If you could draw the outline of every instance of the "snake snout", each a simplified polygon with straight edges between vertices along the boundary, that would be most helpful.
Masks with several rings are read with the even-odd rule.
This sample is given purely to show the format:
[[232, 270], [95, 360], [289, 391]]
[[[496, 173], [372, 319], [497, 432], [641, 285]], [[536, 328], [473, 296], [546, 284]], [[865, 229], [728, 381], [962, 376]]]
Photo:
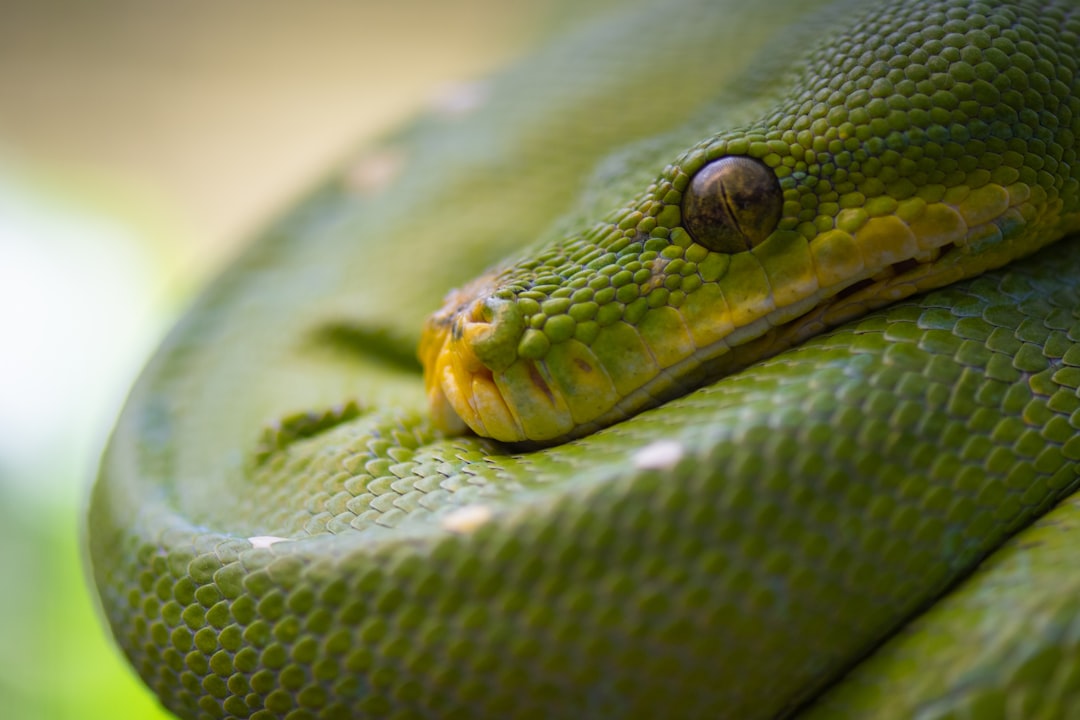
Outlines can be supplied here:
[[527, 439], [515, 414], [511, 410], [495, 378], [518, 362], [517, 348], [526, 325], [524, 315], [515, 302], [481, 292], [477, 293], [465, 288], [450, 294], [443, 310], [431, 317], [425, 326], [419, 353], [425, 369], [425, 385], [435, 422], [449, 432], [462, 432], [466, 426], [479, 434], [507, 441], [519, 441]]
[[454, 330], [459, 335], [464, 351], [490, 372], [497, 372], [507, 369], [517, 358], [517, 347], [525, 328], [525, 318], [518, 305], [511, 301], [491, 296], [474, 300], [456, 319]]

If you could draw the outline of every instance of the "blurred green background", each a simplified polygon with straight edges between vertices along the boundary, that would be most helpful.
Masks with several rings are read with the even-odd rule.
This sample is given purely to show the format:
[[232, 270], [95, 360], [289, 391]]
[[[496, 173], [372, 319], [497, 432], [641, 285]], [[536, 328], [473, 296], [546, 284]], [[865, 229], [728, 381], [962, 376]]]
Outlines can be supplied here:
[[149, 353], [198, 289], [266, 219], [370, 136], [386, 131], [457, 83], [483, 74], [525, 51], [540, 35], [588, 8], [568, 0], [530, 2], [399, 0], [394, 2], [313, 0], [97, 0], [0, 0], [0, 572], [0, 716], [8, 720], [51, 718], [165, 718], [120, 657], [100, 623], [82, 567], [81, 527], [86, 495], [102, 445], [129, 385]]

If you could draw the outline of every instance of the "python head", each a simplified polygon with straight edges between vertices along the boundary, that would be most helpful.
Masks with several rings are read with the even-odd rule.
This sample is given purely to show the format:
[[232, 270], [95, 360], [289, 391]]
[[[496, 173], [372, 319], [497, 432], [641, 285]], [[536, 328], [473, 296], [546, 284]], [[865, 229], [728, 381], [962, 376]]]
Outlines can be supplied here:
[[427, 392], [436, 421], [449, 430], [469, 427], [477, 434], [503, 441], [548, 444], [587, 434], [882, 305], [992, 269], [1038, 249], [1078, 225], [1076, 217], [1062, 216], [1061, 193], [1076, 190], [1076, 181], [1044, 169], [1045, 148], [1063, 148], [1061, 169], [1076, 151], [1070, 128], [1060, 127], [1050, 111], [1061, 103], [1053, 84], [1030, 82], [1028, 93], [1010, 92], [1032, 68], [1048, 67], [1046, 59], [1028, 57], [1029, 50], [995, 40], [966, 44], [964, 54], [931, 36], [908, 36], [903, 54], [894, 41], [869, 68], [862, 60], [904, 29], [898, 26], [863, 38], [864, 45], [824, 46], [786, 101], [750, 126], [709, 136], [669, 163], [648, 187], [594, 226], [450, 293], [444, 307], [427, 320], [420, 348]]

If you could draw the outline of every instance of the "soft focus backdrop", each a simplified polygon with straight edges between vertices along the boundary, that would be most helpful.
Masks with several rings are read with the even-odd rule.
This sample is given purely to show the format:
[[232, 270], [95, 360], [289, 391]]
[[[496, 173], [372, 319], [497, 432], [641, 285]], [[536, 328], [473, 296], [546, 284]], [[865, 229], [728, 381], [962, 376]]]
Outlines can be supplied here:
[[333, 165], [340, 165], [365, 138], [384, 132], [463, 82], [498, 68], [573, 16], [591, 12], [573, 0], [354, 1], [334, 0], [96, 0], [0, 0], [0, 669], [0, 715], [7, 720], [67, 718], [165, 718], [113, 648], [100, 622], [82, 569], [81, 526], [87, 492], [103, 442], [135, 373], [194, 292], [273, 214]]

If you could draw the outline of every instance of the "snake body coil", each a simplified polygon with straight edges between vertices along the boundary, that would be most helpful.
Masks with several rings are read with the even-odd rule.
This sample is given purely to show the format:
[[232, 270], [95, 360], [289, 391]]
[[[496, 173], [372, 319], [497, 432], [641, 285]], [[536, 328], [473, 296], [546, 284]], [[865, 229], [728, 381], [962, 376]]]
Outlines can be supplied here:
[[[886, 718], [1080, 718], [1080, 321], [1080, 249], [1069, 240], [1044, 248], [1080, 226], [1080, 7], [1069, 2], [723, 3], [689, 0], [621, 8], [496, 79], [469, 118], [430, 116], [383, 143], [301, 203], [204, 294], [144, 372], [114, 432], [93, 496], [88, 534], [94, 577], [116, 640], [165, 705], [183, 718]], [[366, 162], [395, 169], [380, 183], [360, 182]], [[418, 344], [425, 378], [410, 355]]]

